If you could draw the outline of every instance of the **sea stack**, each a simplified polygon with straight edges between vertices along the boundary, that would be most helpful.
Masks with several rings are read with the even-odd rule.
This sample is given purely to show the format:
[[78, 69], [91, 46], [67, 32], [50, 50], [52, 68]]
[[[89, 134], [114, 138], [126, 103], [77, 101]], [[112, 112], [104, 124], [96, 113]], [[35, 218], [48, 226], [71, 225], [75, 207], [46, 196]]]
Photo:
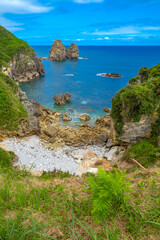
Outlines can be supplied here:
[[53, 44], [52, 47], [52, 48], [49, 52], [49, 58], [52, 60], [56, 61], [61, 60], [65, 60], [78, 59], [79, 57], [79, 53], [78, 46], [76, 44], [72, 43], [71, 43], [70, 47], [66, 49], [64, 45], [61, 41], [61, 40], [56, 39]]
[[66, 58], [69, 59], [78, 59], [79, 57], [79, 53], [78, 46], [76, 44], [72, 43], [71, 43], [70, 47], [66, 49]]
[[57, 60], [55, 61], [60, 60], [65, 60], [66, 58], [66, 50], [64, 44], [60, 41], [62, 40], [58, 40], [56, 39], [53, 44], [52, 47], [52, 48], [49, 52], [49, 58], [52, 60]]

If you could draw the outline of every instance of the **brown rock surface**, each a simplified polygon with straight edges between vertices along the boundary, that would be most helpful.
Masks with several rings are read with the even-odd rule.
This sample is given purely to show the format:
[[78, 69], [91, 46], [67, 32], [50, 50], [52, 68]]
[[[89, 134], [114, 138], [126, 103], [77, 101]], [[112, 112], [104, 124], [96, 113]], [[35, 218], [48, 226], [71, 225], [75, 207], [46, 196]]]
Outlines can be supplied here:
[[71, 96], [71, 94], [70, 93], [66, 93], [64, 94], [56, 94], [53, 98], [56, 104], [58, 105], [62, 105], [68, 102], [70, 102]]
[[66, 49], [66, 58], [69, 59], [78, 59], [79, 57], [79, 53], [78, 46], [76, 44], [72, 43], [71, 43], [70, 47]]
[[67, 114], [69, 113], [65, 112], [62, 118], [64, 122], [65, 121], [71, 121], [73, 119]]
[[53, 44], [52, 47], [52, 48], [49, 52], [49, 58], [52, 60], [58, 61], [59, 60], [74, 59], [78, 59], [79, 55], [79, 53], [78, 46], [76, 44], [72, 43], [71, 44], [69, 48], [65, 49], [65, 47], [63, 43], [62, 44], [61, 40], [56, 39]]
[[80, 116], [80, 120], [83, 121], [89, 121], [90, 120], [90, 116], [86, 114], [84, 114]]
[[49, 52], [49, 58], [52, 60], [57, 60], [55, 61], [60, 60], [65, 60], [66, 58], [66, 50], [64, 45], [61, 41], [61, 40], [56, 39], [52, 45], [52, 48]]

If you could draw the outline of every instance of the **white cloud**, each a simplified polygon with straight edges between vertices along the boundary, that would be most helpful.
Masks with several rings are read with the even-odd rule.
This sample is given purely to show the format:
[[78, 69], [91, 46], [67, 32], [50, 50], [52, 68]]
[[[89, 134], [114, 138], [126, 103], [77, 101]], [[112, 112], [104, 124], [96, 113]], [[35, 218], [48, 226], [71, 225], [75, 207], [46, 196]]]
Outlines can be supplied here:
[[54, 8], [50, 7], [46, 7], [39, 4], [33, 0], [0, 0], [0, 12], [1, 14], [6, 13], [15, 13], [19, 14], [30, 13], [41, 13], [50, 11], [50, 10]]
[[103, 38], [106, 40], [107, 40], [110, 38], [108, 37]]
[[80, 3], [82, 4], [91, 3], [99, 3], [104, 1], [102, 0], [72, 0], [76, 3]]
[[86, 39], [76, 39], [73, 41], [84, 41]]
[[156, 31], [160, 30], [160, 27], [148, 26], [141, 27], [129, 26], [124, 26], [126, 27], [121, 26], [123, 27], [111, 29], [110, 31], [100, 31], [96, 29], [95, 31], [91, 33], [83, 32], [83, 34], [94, 35], [100, 36], [109, 35], [123, 35], [134, 34], [141, 33], [143, 31], [148, 30], [152, 31]]
[[36, 0], [0, 0], [0, 25], [1, 25], [8, 29], [8, 30], [13, 32], [18, 31], [24, 30], [24, 27], [22, 27], [23, 23], [17, 23], [8, 19], [3, 17], [3, 14], [8, 13], [20, 14], [37, 13], [44, 13], [49, 11], [54, 8], [50, 7], [46, 7], [39, 4], [38, 4]]

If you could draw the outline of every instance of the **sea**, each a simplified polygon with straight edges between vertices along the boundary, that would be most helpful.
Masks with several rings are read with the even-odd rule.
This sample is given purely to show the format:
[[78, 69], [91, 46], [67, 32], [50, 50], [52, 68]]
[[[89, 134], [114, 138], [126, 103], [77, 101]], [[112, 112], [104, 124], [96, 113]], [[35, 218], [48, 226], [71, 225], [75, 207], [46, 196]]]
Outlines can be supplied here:
[[[38, 77], [29, 82], [21, 83], [20, 84], [21, 89], [26, 92], [28, 97], [37, 101], [43, 105], [54, 111], [60, 111], [61, 113], [68, 112], [72, 119], [70, 123], [61, 122], [62, 125], [66, 125], [71, 124], [75, 125], [80, 123], [80, 120], [78, 116], [73, 115], [85, 113], [90, 115], [91, 119], [89, 123], [94, 124], [96, 118], [98, 118], [106, 114], [102, 109], [105, 107], [111, 108], [112, 99], [119, 90], [128, 84], [129, 80], [137, 75], [139, 69], [144, 66], [149, 68], [159, 63], [160, 61], [160, 46], [79, 46], [79, 59], [63, 61], [58, 61], [42, 60], [46, 72], [44, 76]], [[53, 98], [55, 94], [63, 94], [67, 92], [71, 93], [71, 102], [61, 106], [55, 105]], [[38, 57], [48, 57], [51, 46], [32, 46], [34, 49]], [[120, 78], [108, 78], [100, 76], [101, 73], [117, 73], [123, 76]]]

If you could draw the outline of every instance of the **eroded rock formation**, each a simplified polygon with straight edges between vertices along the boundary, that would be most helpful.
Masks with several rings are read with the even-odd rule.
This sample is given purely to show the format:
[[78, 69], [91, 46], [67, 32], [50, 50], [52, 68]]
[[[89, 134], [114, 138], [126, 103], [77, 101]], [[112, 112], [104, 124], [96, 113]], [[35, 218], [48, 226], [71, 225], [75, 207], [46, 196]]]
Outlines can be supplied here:
[[49, 57], [50, 59], [55, 61], [62, 60], [71, 59], [69, 60], [74, 59], [78, 59], [79, 55], [79, 51], [77, 45], [73, 43], [72, 42], [70, 46], [67, 50], [64, 45], [61, 41], [61, 40], [56, 39], [53, 44], [52, 47], [52, 48], [49, 52]]

